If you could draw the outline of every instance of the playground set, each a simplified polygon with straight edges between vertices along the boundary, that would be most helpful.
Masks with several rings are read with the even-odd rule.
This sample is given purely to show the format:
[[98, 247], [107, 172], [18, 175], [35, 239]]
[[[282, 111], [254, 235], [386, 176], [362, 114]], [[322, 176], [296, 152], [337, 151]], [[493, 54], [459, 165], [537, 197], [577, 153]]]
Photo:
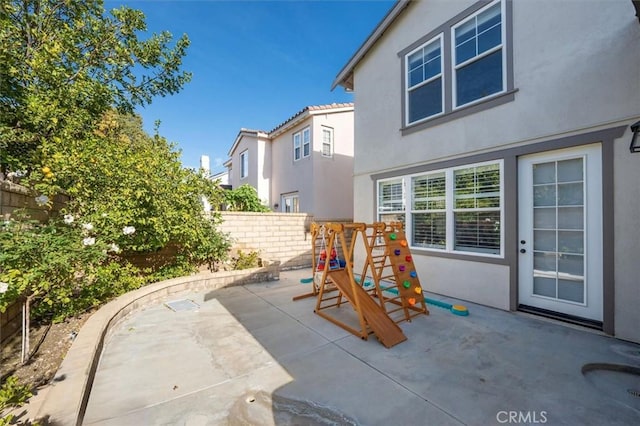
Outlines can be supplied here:
[[[354, 223], [350, 224], [328, 223], [311, 225], [313, 268], [314, 274], [312, 291], [292, 298], [296, 300], [309, 297], [316, 297], [315, 313], [359, 337], [366, 340], [372, 332], [384, 346], [389, 348], [407, 339], [397, 323], [410, 320], [415, 316], [429, 314], [406, 237], [401, 223], [378, 223], [374, 224]], [[331, 314], [332, 309], [339, 308], [346, 301], [352, 306], [357, 316], [358, 325], [351, 325]], [[360, 275], [354, 273], [354, 253], [357, 247], [364, 247], [365, 256]]]

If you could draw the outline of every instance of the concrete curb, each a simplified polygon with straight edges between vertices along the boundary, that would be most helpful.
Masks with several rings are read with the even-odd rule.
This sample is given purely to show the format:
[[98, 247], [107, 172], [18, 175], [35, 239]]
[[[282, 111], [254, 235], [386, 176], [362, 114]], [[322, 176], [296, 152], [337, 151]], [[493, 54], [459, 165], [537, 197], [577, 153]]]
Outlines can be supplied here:
[[279, 262], [274, 262], [268, 266], [238, 271], [229, 271], [213, 273], [202, 273], [158, 282], [121, 296], [103, 306], [88, 319], [79, 332], [50, 385], [45, 389], [44, 400], [33, 418], [41, 420], [45, 424], [68, 425], [82, 425], [86, 408], [105, 339], [111, 328], [127, 315], [145, 306], [171, 295], [188, 291], [213, 290], [233, 285], [241, 285], [279, 279]]

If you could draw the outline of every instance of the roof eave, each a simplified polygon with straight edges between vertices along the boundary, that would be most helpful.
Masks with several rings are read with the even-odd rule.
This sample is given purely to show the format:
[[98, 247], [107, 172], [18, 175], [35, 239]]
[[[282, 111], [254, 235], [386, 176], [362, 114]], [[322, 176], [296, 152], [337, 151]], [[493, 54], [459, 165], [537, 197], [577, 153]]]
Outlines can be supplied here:
[[355, 68], [368, 52], [373, 47], [395, 20], [410, 4], [412, 0], [397, 0], [396, 4], [392, 7], [364, 42], [338, 74], [331, 86], [332, 92], [339, 84], [348, 90], [353, 90], [353, 72]]
[[281, 134], [303, 122], [308, 118], [311, 114], [307, 106], [306, 108], [288, 120], [269, 132], [269, 138], [273, 139]]
[[268, 134], [266, 132], [259, 130], [254, 130], [242, 128], [238, 133], [234, 142], [228, 153], [228, 157], [232, 157], [233, 153], [236, 149], [241, 140], [245, 136], [252, 136], [257, 138], [262, 137], [268, 137]]

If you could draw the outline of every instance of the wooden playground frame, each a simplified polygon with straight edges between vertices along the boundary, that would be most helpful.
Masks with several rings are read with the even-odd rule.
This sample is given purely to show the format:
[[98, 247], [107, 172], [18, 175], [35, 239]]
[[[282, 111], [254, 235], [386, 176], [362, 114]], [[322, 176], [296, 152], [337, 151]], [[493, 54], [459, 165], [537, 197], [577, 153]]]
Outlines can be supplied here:
[[[404, 234], [401, 223], [385, 223], [380, 222], [372, 224], [356, 223], [345, 224], [335, 223], [311, 223], [312, 247], [312, 269], [314, 273], [312, 291], [292, 298], [296, 300], [311, 297], [316, 297], [315, 313], [355, 335], [367, 340], [369, 333], [374, 333], [385, 346], [390, 347], [406, 339], [397, 323], [407, 321], [418, 315], [429, 314]], [[354, 327], [329, 314], [329, 309], [339, 307], [346, 301], [351, 304], [358, 316], [358, 326]], [[365, 258], [359, 278], [354, 273], [354, 253], [359, 242], [365, 250]], [[330, 259], [326, 254], [329, 250], [333, 253]], [[350, 233], [350, 239], [347, 243], [346, 232]]]

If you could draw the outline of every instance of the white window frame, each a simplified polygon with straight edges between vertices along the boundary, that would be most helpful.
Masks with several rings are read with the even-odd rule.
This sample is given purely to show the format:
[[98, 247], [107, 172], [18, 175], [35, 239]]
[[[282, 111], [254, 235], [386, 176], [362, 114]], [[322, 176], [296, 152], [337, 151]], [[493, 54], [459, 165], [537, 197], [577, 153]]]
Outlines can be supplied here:
[[[477, 103], [481, 103], [493, 97], [499, 96], [507, 91], [507, 77], [506, 44], [507, 40], [506, 33], [506, 25], [505, 18], [506, 14], [505, 7], [505, 1], [501, 0], [495, 0], [457, 23], [451, 27], [451, 38], [450, 55], [451, 69], [452, 91], [452, 110], [454, 111], [458, 109], [468, 107]], [[456, 65], [456, 54], [455, 31], [457, 28], [476, 18], [480, 14], [496, 5], [500, 2], [501, 24], [501, 43], [488, 50], [465, 61], [460, 64]], [[502, 51], [501, 55], [502, 69], [502, 90], [460, 105], [457, 104], [457, 70], [481, 59], [499, 50]]]
[[[504, 173], [503, 160], [499, 161], [490, 161], [481, 163], [467, 164], [449, 169], [449, 180], [451, 189], [447, 194], [448, 199], [447, 218], [447, 250], [453, 253], [460, 253], [491, 257], [504, 257], [504, 205]], [[488, 212], [491, 211], [500, 211], [500, 223], [500, 250], [498, 254], [485, 253], [478, 251], [455, 250], [455, 214], [465, 212]], [[455, 203], [455, 172], [461, 170], [490, 166], [497, 165], [500, 176], [499, 189], [499, 194], [500, 206], [496, 208], [495, 207], [487, 208], [456, 208]]]
[[[411, 203], [409, 204], [411, 217], [411, 229], [405, 231], [411, 235], [411, 246], [427, 249], [441, 250], [446, 249], [446, 242], [449, 240], [446, 234], [448, 227], [446, 226], [447, 220], [447, 208], [449, 204], [447, 186], [448, 180], [446, 170], [441, 170], [439, 171], [432, 171], [411, 176], [407, 181], [410, 185], [410, 197]], [[440, 214], [444, 213], [445, 219], [445, 248], [433, 247], [426, 247], [422, 245], [418, 246], [414, 243], [416, 239], [413, 230], [414, 215], [422, 214]], [[435, 209], [427, 207], [424, 209], [416, 209], [415, 206], [416, 199], [414, 191], [414, 180], [422, 178], [430, 178], [440, 176], [445, 178], [445, 191], [443, 199], [444, 203], [444, 208], [440, 209]], [[431, 201], [432, 197], [427, 197], [424, 201]]]
[[[281, 212], [286, 213], [299, 213], [300, 204], [299, 201], [299, 195], [296, 191], [296, 193], [292, 193], [282, 194], [281, 197]], [[291, 206], [293, 207], [297, 207], [297, 210], [289, 212], [286, 211], [286, 202], [287, 200], [291, 200]]]
[[309, 157], [311, 153], [311, 138], [310, 127], [306, 127], [300, 131], [293, 133], [293, 155], [294, 161]]
[[[445, 114], [445, 84], [444, 61], [444, 47], [443, 34], [441, 33], [409, 52], [404, 56], [405, 66], [404, 65], [405, 93], [405, 126], [414, 125], [439, 116]], [[441, 79], [441, 111], [437, 113], [419, 119], [415, 121], [410, 121], [410, 111], [409, 106], [410, 98], [409, 93], [439, 78]], [[440, 73], [429, 78], [415, 85], [410, 87], [410, 80], [409, 76], [410, 72], [409, 67], [409, 57], [417, 51], [422, 49], [426, 46], [435, 42], [438, 41], [440, 46]]]
[[[321, 151], [323, 157], [327, 157], [329, 158], [333, 156], [334, 150], [334, 129], [330, 127], [325, 126], [321, 126], [322, 140], [322, 144]], [[329, 141], [328, 144], [325, 140], [325, 134], [329, 134]], [[328, 154], [325, 153], [325, 147], [327, 144], [329, 148], [328, 150]]]
[[240, 153], [240, 178], [243, 179], [247, 178], [249, 174], [248, 159], [248, 150], [244, 150], [244, 151]]
[[293, 155], [294, 161], [299, 161], [302, 157], [302, 147], [301, 140], [302, 142], [301, 132], [297, 132], [293, 134]]
[[[466, 164], [449, 168], [429, 171], [391, 178], [381, 179], [376, 182], [376, 213], [379, 221], [382, 214], [394, 213], [394, 211], [382, 211], [379, 204], [380, 198], [380, 185], [386, 182], [402, 182], [403, 194], [402, 198], [404, 211], [399, 213], [404, 213], [405, 219], [405, 231], [409, 236], [410, 248], [417, 251], [434, 252], [493, 258], [504, 258], [504, 213], [505, 209], [504, 198], [504, 161], [500, 159], [483, 162]], [[494, 210], [500, 212], [500, 254], [485, 253], [476, 251], [455, 250], [455, 211], [485, 211], [489, 209], [455, 209], [455, 188], [454, 171], [480, 167], [489, 165], [498, 165], [500, 176], [500, 187], [499, 191], [500, 207]], [[445, 201], [446, 221], [446, 243], [444, 249], [423, 247], [414, 245], [413, 224], [413, 213], [422, 213], [422, 211], [413, 210], [413, 196], [412, 179], [441, 173], [445, 174], [446, 197]]]
[[[376, 195], [377, 217], [377, 221], [382, 221], [381, 215], [393, 214], [402, 215], [405, 217], [404, 223], [406, 223], [407, 212], [406, 205], [406, 189], [405, 180], [402, 178], [396, 178], [378, 180], [376, 184]], [[383, 210], [380, 205], [381, 185], [384, 185], [386, 183], [401, 183], [401, 199], [400, 199], [402, 206], [402, 210]]]
[[302, 157], [305, 158], [310, 156], [311, 152], [311, 136], [310, 127], [306, 127], [306, 128], [302, 130]]

